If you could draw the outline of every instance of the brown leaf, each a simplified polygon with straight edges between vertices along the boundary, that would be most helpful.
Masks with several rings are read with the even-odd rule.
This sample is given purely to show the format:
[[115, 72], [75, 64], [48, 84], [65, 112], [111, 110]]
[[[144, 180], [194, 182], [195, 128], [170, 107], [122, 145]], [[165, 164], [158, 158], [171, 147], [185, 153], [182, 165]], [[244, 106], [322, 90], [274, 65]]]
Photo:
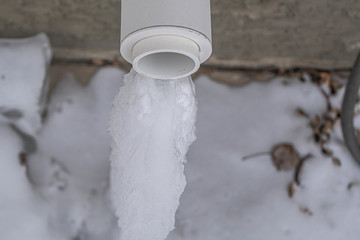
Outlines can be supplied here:
[[300, 211], [310, 216], [313, 216], [313, 212], [307, 207], [300, 207]]
[[336, 95], [338, 91], [338, 90], [342, 88], [342, 86], [339, 82], [339, 81], [335, 79], [331, 79], [330, 86], [330, 91], [332, 95]]
[[338, 108], [333, 108], [332, 107], [331, 112], [335, 114], [335, 118], [340, 118], [341, 114], [341, 110]]
[[304, 165], [305, 161], [313, 157], [312, 154], [308, 153], [310, 154], [308, 154], [301, 158], [295, 169], [294, 176], [294, 182], [299, 186], [301, 184], [300, 179], [300, 175]]
[[330, 97], [329, 96], [323, 88], [319, 87], [320, 90], [326, 101], [327, 105], [327, 109], [330, 110], [332, 109], [332, 105], [330, 99]]
[[321, 127], [320, 129], [321, 133], [326, 133], [324, 134], [331, 132], [331, 131], [333, 127], [333, 125], [331, 121], [326, 121]]
[[300, 116], [307, 118], [309, 118], [309, 116], [302, 108], [298, 107], [296, 110], [296, 113]]
[[320, 134], [315, 132], [313, 136], [315, 142], [318, 143], [319, 143], [321, 139], [321, 135]]
[[317, 128], [319, 127], [321, 123], [320, 118], [317, 114], [311, 121], [310, 124], [312, 128]]
[[272, 161], [278, 171], [284, 170], [286, 171], [294, 169], [300, 161], [300, 157], [298, 153], [292, 144], [287, 143], [283, 143], [281, 144], [275, 145], [271, 151]]
[[289, 192], [289, 197], [291, 198], [295, 195], [297, 183], [294, 181], [289, 185], [288, 194]]
[[333, 155], [333, 151], [330, 149], [323, 146], [322, 149], [322, 153], [328, 156], [332, 156]]
[[325, 72], [321, 72], [320, 75], [321, 81], [323, 84], [330, 85], [331, 82], [331, 78], [329, 73]]
[[22, 152], [20, 152], [19, 155], [19, 162], [21, 166], [25, 166], [27, 162], [27, 158], [26, 153]]
[[341, 166], [342, 164], [339, 158], [335, 157], [333, 158], [332, 159], [333, 164], [337, 166]]

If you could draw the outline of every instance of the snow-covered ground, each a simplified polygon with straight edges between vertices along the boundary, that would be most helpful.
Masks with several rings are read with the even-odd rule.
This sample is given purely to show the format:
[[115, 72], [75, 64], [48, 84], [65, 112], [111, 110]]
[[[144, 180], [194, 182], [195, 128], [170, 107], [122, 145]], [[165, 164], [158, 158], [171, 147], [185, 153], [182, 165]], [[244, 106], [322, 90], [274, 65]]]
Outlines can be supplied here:
[[[296, 114], [296, 108], [301, 107], [311, 116], [320, 115], [326, 111], [325, 99], [315, 85], [309, 82], [303, 83], [296, 79], [289, 79], [288, 84], [284, 85], [282, 79], [275, 79], [267, 83], [252, 83], [240, 88], [232, 88], [213, 82], [205, 77], [201, 77], [196, 82], [198, 102], [197, 141], [192, 145], [188, 154], [188, 162], [185, 169], [188, 181], [188, 185], [183, 195], [177, 217], [176, 229], [168, 239], [215, 240], [221, 239], [270, 240], [332, 239], [336, 240], [345, 239], [357, 240], [360, 235], [360, 188], [358, 184], [360, 177], [360, 168], [351, 157], [341, 141], [341, 133], [339, 123], [335, 126], [335, 132], [329, 146], [341, 160], [341, 167], [334, 165], [331, 159], [323, 155], [313, 141], [312, 132], [307, 119]], [[278, 172], [273, 165], [269, 155], [242, 161], [243, 156], [257, 152], [270, 151], [273, 145], [290, 141], [302, 156], [310, 153], [314, 156], [305, 162], [300, 175], [301, 185], [297, 187], [291, 199], [288, 194], [288, 185], [292, 182], [294, 171]], [[341, 97], [337, 97], [334, 102], [339, 106]], [[354, 187], [349, 189], [349, 183], [355, 183]]]
[[0, 122], [10, 122], [26, 134], [32, 135], [41, 127], [41, 120], [40, 115], [44, 107], [48, 85], [47, 76], [47, 71], [51, 58], [51, 52], [49, 40], [45, 34], [39, 34], [33, 37], [21, 39], [0, 39]]
[[[335, 124], [330, 140], [326, 145], [341, 162], [341, 167], [329, 157], [322, 153], [318, 145], [314, 142], [309, 121], [316, 115], [322, 116], [326, 111], [327, 103], [319, 88], [308, 80], [303, 82], [295, 78], [278, 78], [265, 83], [254, 82], [242, 87], [232, 88], [212, 81], [204, 75], [195, 80], [198, 103], [197, 139], [188, 152], [185, 170], [188, 184], [182, 196], [176, 218], [176, 229], [169, 235], [168, 240], [301, 240], [305, 239], [358, 240], [360, 235], [360, 168], [351, 157], [344, 145], [339, 123]], [[100, 70], [86, 86], [81, 85], [70, 75], [66, 75], [54, 90], [49, 104], [47, 117], [39, 130], [34, 129], [38, 150], [24, 159], [24, 146], [19, 135], [10, 125], [15, 122], [0, 121], [0, 239], [13, 240], [71, 240], [119, 239], [115, 211], [110, 204], [109, 189], [109, 162], [111, 141], [108, 132], [108, 121], [112, 100], [122, 84], [123, 71], [109, 67]], [[243, 156], [260, 152], [269, 152], [274, 145], [287, 142], [293, 145], [301, 157], [310, 153], [312, 157], [304, 161], [299, 177], [300, 185], [294, 185], [289, 197], [289, 186], [294, 180], [294, 169], [287, 171], [278, 171], [272, 162], [270, 154], [242, 161]], [[340, 107], [343, 89], [330, 99], [334, 108]], [[295, 110], [301, 107], [310, 117], [303, 117]], [[12, 106], [1, 98], [0, 106]], [[26, 175], [24, 163], [30, 166]], [[19, 104], [18, 110], [30, 103]], [[360, 118], [356, 118], [356, 124], [360, 127]], [[30, 109], [38, 109], [37, 105]]]
[[78, 238], [83, 239], [111, 239], [117, 235], [116, 219], [110, 204], [110, 197], [108, 193], [109, 185], [109, 165], [111, 138], [107, 132], [109, 115], [112, 100], [120, 87], [122, 83], [123, 72], [114, 68], [104, 68], [94, 75], [89, 84], [85, 86], [77, 82], [73, 75], [65, 75], [52, 94], [48, 109], [48, 115], [44, 122], [44, 126], [37, 135], [38, 151], [29, 156], [29, 176], [34, 185], [36, 190], [49, 204], [49, 226], [55, 233], [61, 233], [68, 239]]

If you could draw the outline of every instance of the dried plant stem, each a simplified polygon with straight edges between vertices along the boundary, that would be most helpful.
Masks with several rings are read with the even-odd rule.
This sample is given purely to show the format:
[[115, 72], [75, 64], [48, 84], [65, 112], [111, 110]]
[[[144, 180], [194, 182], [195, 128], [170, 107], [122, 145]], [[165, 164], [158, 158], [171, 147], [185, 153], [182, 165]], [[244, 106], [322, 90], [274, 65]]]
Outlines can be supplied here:
[[242, 160], [244, 161], [249, 159], [254, 158], [265, 155], [270, 155], [271, 152], [260, 152], [252, 154], [251, 154], [243, 157]]

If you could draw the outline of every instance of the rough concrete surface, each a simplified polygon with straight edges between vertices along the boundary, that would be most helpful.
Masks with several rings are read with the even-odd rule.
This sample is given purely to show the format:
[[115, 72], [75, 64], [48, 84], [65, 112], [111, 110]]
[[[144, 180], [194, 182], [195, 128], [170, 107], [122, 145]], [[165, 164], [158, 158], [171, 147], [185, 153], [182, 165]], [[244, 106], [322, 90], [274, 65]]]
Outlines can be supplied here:
[[[269, 66], [286, 67], [345, 68], [350, 67], [360, 46], [360, 0], [228, 0], [212, 0], [213, 40], [214, 50], [212, 58], [206, 64], [211, 65], [234, 68], [245, 67], [265, 67]], [[0, 0], [0, 37], [24, 37], [40, 32], [46, 32], [50, 37], [52, 44], [55, 49], [55, 57], [62, 58], [112, 58], [118, 56], [120, 28], [120, 0], [88, 0], [84, 1], [76, 0]]]

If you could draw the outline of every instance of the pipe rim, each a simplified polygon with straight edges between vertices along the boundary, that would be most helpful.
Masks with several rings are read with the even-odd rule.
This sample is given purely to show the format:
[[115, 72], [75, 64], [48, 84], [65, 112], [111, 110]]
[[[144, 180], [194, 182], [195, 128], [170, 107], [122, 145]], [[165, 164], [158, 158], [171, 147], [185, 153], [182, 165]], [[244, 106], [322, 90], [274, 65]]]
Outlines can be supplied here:
[[195, 42], [199, 46], [200, 50], [200, 54], [199, 58], [201, 63], [205, 62], [210, 56], [212, 52], [212, 45], [211, 41], [208, 37], [201, 33], [195, 30], [179, 26], [153, 26], [155, 27], [150, 27], [138, 30], [126, 36], [123, 36], [122, 39], [120, 49], [121, 54], [126, 61], [133, 64], [132, 52], [133, 46], [138, 42], [145, 38], [160, 35], [176, 35], [187, 38]]
[[[160, 49], [162, 50], [157, 50], [149, 51], [139, 55], [133, 59], [132, 64], [133, 64], [133, 68], [139, 73], [147, 77], [155, 79], [166, 80], [172, 80], [187, 77], [193, 74], [200, 68], [200, 63], [201, 65], [199, 58], [190, 53], [186, 51], [177, 50], [171, 49]], [[162, 72], [164, 71], [157, 71], [153, 73], [150, 72], [152, 71], [146, 71], [141, 65], [141, 61], [145, 59], [148, 57], [153, 56], [157, 54], [163, 54], [175, 54], [179, 56], [180, 57], [184, 57], [188, 60], [192, 61], [193, 66], [182, 73], [180, 74], [175, 74], [177, 73], [167, 75]], [[159, 66], [162, 66], [162, 63], [159, 63]]]

